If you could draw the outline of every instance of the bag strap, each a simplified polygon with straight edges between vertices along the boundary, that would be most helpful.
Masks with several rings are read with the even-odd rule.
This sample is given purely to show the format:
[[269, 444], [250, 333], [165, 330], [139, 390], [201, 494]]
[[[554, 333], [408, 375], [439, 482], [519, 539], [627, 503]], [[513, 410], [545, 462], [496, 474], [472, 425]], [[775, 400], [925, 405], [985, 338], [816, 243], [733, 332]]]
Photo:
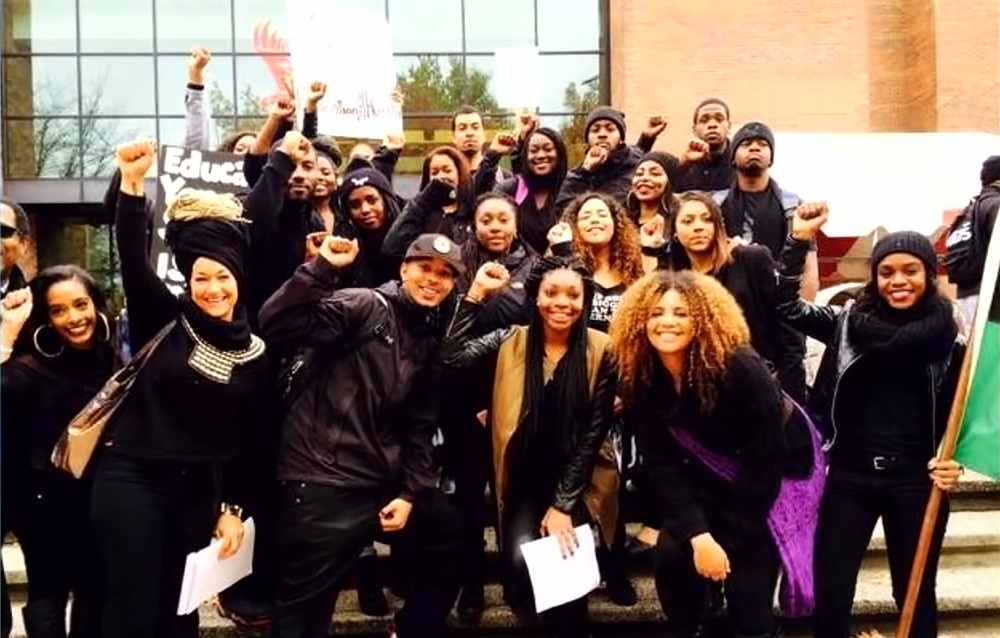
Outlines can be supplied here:
[[145, 362], [177, 324], [177, 320], [175, 319], [169, 322], [140, 349], [121, 370], [120, 374], [124, 376], [133, 376], [138, 373], [141, 369]]

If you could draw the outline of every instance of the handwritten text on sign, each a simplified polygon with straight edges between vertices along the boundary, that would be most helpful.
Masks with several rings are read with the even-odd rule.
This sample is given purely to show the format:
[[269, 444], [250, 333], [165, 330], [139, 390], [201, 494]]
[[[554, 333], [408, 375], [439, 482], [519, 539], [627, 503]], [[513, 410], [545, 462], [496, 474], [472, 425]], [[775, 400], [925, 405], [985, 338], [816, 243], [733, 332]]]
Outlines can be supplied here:
[[[288, 0], [288, 13], [290, 25], [290, 51], [299, 112], [303, 112], [310, 85], [314, 82], [326, 83], [326, 94], [319, 104], [317, 115], [319, 132], [328, 135], [366, 139], [382, 139], [385, 135], [403, 130], [401, 106], [392, 97], [397, 81], [389, 27], [383, 14], [358, 9], [343, 0]], [[343, 29], [330, 29], [333, 24], [350, 25]]]
[[245, 192], [248, 186], [243, 174], [243, 156], [234, 154], [204, 151], [174, 146], [162, 146], [159, 152], [158, 165], [157, 196], [154, 219], [154, 231], [150, 256], [152, 265], [158, 276], [174, 294], [180, 294], [184, 287], [184, 279], [177, 267], [164, 239], [167, 220], [166, 215], [167, 205], [184, 187], [233, 194]]

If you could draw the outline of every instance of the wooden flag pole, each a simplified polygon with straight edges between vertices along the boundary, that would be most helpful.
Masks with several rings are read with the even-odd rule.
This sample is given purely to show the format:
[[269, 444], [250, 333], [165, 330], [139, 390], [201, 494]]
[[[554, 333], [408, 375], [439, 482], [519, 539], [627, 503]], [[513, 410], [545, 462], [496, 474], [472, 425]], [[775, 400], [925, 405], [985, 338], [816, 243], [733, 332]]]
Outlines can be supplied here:
[[[909, 638], [910, 632], [927, 560], [938, 517], [943, 491], [933, 485], [927, 506], [909, 580], [905, 601], [894, 638]], [[970, 335], [963, 358], [960, 374], [947, 425], [939, 457], [942, 461], [951, 459], [955, 449], [962, 423], [972, 370], [973, 341]]]

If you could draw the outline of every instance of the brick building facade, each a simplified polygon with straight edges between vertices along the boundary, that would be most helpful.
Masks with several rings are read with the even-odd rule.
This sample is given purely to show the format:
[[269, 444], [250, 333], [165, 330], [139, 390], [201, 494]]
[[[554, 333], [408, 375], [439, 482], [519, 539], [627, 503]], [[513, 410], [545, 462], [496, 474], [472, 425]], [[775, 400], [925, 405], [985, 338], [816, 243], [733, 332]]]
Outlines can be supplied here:
[[657, 146], [677, 151], [689, 136], [692, 109], [704, 96], [720, 96], [730, 104], [734, 125], [753, 119], [763, 120], [779, 131], [828, 132], [907, 132], [1000, 131], [1000, 5], [994, 0], [764, 0], [751, 3], [734, 0], [667, 2], [660, 0], [611, 0], [609, 14], [611, 100], [630, 116], [630, 125], [637, 129], [648, 114], [663, 113], [672, 123]]

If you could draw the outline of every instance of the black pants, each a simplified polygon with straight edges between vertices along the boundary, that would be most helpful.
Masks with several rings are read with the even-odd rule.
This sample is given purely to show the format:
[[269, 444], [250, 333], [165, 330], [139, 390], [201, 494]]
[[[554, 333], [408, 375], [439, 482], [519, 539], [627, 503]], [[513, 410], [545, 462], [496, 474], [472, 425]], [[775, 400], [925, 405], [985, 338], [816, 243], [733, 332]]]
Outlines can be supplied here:
[[[27, 633], [32, 638], [90, 638], [99, 635], [101, 609], [102, 565], [90, 522], [90, 481], [77, 480], [64, 473], [51, 469], [33, 471], [26, 486], [30, 491], [30, 498], [19, 526], [18, 535], [28, 577], [28, 601], [22, 612]], [[68, 635], [66, 624], [66, 607], [72, 592], [73, 602]]]
[[[776, 626], [773, 614], [773, 600], [781, 563], [779, 554], [770, 536], [765, 534], [756, 545], [742, 548], [739, 554], [729, 553], [731, 571], [723, 586], [730, 616], [736, 638], [767, 637], [774, 635]], [[655, 580], [658, 596], [664, 613], [673, 625], [676, 637], [683, 638], [694, 634], [702, 620], [704, 605], [711, 581], [699, 575], [694, 564], [693, 550], [689, 542], [677, 543], [667, 532], [660, 530], [655, 557]]]
[[187, 554], [204, 548], [211, 541], [217, 517], [217, 471], [210, 463], [187, 463], [136, 459], [105, 449], [96, 462], [91, 510], [93, 523], [106, 565], [106, 594], [101, 626], [103, 638], [198, 638], [199, 631], [197, 611], [184, 617], [176, 614]]
[[[858, 575], [877, 520], [882, 517], [894, 599], [900, 610], [903, 605], [931, 485], [925, 470], [916, 469], [903, 473], [846, 471], [838, 468], [835, 460], [828, 476], [820, 511], [815, 552], [816, 606], [814, 614], [814, 633], [817, 638], [847, 638]], [[946, 497], [942, 502], [934, 537], [928, 557], [910, 634], [911, 638], [932, 638], [939, 635], [935, 585], [938, 562], [949, 511], [949, 503]]]
[[324, 638], [328, 635], [339, 592], [349, 571], [358, 559], [361, 549], [377, 538], [403, 551], [407, 558], [404, 565], [413, 572], [405, 581], [408, 586], [404, 607], [394, 618], [399, 637], [437, 638], [445, 634], [445, 624], [458, 593], [458, 554], [461, 531], [460, 518], [443, 494], [433, 489], [417, 498], [404, 530], [384, 535], [378, 517], [379, 510], [393, 498], [373, 491], [292, 482], [283, 484], [277, 534], [280, 576], [278, 585], [276, 613], [270, 629], [272, 638]]
[[481, 589], [484, 583], [486, 562], [484, 528], [493, 521], [485, 497], [486, 486], [494, 486], [494, 476], [490, 430], [473, 418], [459, 423], [445, 433], [445, 446], [448, 450], [446, 456], [448, 460], [447, 472], [454, 482], [455, 488], [452, 500], [462, 519], [463, 531], [461, 550], [462, 585], [466, 588]]
[[[540, 538], [540, 526], [549, 504], [528, 502], [512, 502], [507, 504], [507, 514], [502, 522], [503, 528], [503, 554], [513, 589], [519, 597], [533, 600], [530, 578], [520, 547], [523, 544]], [[581, 598], [543, 612], [542, 619], [549, 632], [556, 638], [583, 638], [589, 635], [588, 597]], [[580, 525], [586, 522], [586, 516], [582, 511], [573, 515], [574, 525]]]

